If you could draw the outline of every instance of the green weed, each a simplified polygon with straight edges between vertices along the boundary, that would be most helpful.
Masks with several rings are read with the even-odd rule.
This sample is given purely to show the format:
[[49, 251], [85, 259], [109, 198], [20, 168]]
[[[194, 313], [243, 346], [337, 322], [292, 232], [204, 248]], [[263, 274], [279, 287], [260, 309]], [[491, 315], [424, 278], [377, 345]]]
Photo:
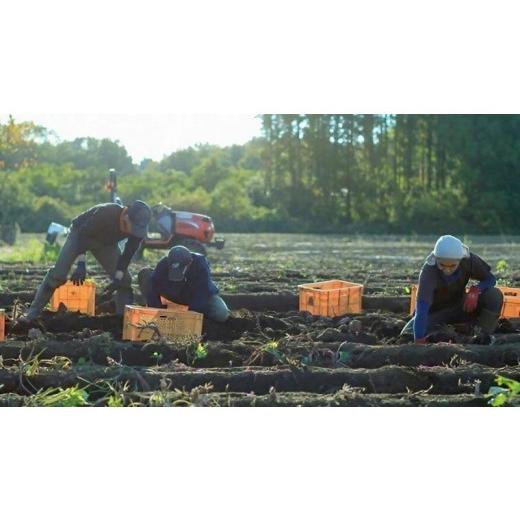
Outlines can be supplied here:
[[119, 394], [112, 394], [114, 395], [110, 395], [107, 402], [107, 406], [110, 407], [123, 407], [124, 405], [123, 399], [121, 395]]
[[188, 364], [194, 365], [196, 361], [206, 358], [208, 354], [207, 348], [205, 344], [199, 341], [195, 340], [190, 342], [186, 346], [186, 358]]
[[491, 386], [486, 397], [490, 397], [488, 403], [495, 407], [503, 406], [508, 404], [513, 401], [516, 397], [520, 395], [520, 382], [499, 375], [496, 379], [497, 386]]
[[159, 352], [155, 351], [154, 353], [153, 351], [152, 357], [157, 365], [159, 365], [163, 358], [163, 354]]
[[69, 407], [84, 406], [88, 405], [88, 394], [84, 389], [80, 389], [76, 384], [76, 386], [64, 389], [60, 388], [53, 388], [53, 387], [38, 391], [35, 395], [31, 396], [27, 400], [27, 404], [30, 406], [55, 407]]
[[496, 272], [501, 274], [505, 272], [509, 269], [509, 266], [506, 260], [502, 259], [498, 261], [496, 265]]

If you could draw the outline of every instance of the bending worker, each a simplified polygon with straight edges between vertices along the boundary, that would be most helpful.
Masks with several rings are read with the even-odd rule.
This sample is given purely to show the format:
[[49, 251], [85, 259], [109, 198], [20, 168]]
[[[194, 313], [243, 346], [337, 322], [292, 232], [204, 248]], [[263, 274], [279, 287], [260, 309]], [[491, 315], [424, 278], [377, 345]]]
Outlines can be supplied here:
[[[427, 258], [420, 272], [415, 315], [404, 328], [401, 334], [413, 331], [416, 343], [426, 343], [426, 336], [438, 325], [469, 322], [475, 326], [475, 333], [487, 342], [497, 326], [503, 303], [503, 295], [495, 286], [496, 280], [488, 264], [474, 254], [458, 239], [450, 235], [445, 235], [438, 239], [432, 252]], [[466, 285], [471, 278], [480, 282], [466, 291]]]
[[218, 288], [212, 280], [208, 261], [203, 255], [191, 252], [185, 246], [173, 246], [167, 255], [160, 260], [154, 269], [144, 268], [138, 273], [138, 281], [141, 292], [148, 306], [156, 308], [162, 308], [161, 296], [175, 303], [188, 306], [190, 310], [201, 313], [213, 320], [223, 322], [228, 319], [230, 312], [226, 304], [218, 294]]
[[[89, 250], [112, 279], [111, 288], [116, 290], [116, 314], [122, 315], [126, 304], [132, 303], [133, 295], [131, 284], [131, 277], [127, 270], [129, 263], [144, 237], [146, 237], [151, 216], [151, 210], [145, 202], [138, 200], [127, 207], [114, 203], [99, 204], [82, 213], [72, 221], [71, 230], [59, 254], [55, 266], [48, 271], [42, 283], [39, 287], [26, 315], [19, 320], [27, 323], [39, 317], [43, 309], [50, 299], [55, 289], [65, 283], [69, 272], [75, 260], [77, 260], [76, 267], [70, 278], [75, 285], [82, 285], [87, 276], [86, 261], [86, 252]], [[127, 238], [124, 250], [121, 254], [118, 243]]]

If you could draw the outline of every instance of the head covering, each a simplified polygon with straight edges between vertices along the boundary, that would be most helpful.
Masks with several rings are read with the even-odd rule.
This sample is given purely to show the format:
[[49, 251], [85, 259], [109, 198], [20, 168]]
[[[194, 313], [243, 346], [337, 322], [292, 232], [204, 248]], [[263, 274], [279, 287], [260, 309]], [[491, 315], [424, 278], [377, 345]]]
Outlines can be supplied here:
[[173, 246], [168, 253], [168, 277], [170, 281], [182, 281], [185, 277], [187, 269], [192, 260], [192, 254], [185, 246]]
[[457, 260], [459, 261], [470, 256], [469, 248], [465, 245], [456, 237], [449, 235], [444, 235], [438, 239], [433, 250], [427, 258], [426, 261], [428, 265], [435, 265], [438, 258], [444, 259]]
[[148, 230], [148, 225], [151, 219], [152, 214], [151, 210], [147, 204], [141, 200], [137, 200], [128, 206], [128, 214], [131, 226], [131, 234], [139, 238], [143, 238], [147, 236]]

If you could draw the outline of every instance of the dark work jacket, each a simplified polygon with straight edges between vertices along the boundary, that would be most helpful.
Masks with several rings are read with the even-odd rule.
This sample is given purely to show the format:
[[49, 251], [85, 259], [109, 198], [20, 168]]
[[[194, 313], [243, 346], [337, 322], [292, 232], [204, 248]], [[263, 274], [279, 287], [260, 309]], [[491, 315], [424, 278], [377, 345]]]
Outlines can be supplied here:
[[494, 281], [490, 266], [477, 255], [470, 253], [470, 257], [462, 259], [459, 266], [455, 272], [448, 277], [444, 276], [441, 270], [435, 265], [424, 264], [419, 277], [419, 285], [418, 289], [417, 300], [430, 305], [430, 313], [461, 301], [464, 296], [467, 283], [471, 279], [482, 281], [489, 279]]
[[196, 253], [192, 253], [193, 260], [186, 274], [184, 281], [176, 282], [170, 281], [168, 277], [168, 257], [163, 257], [159, 262], [153, 271], [149, 290], [146, 296], [148, 306], [156, 308], [163, 307], [160, 297], [162, 296], [175, 303], [188, 306], [190, 310], [197, 312], [204, 313], [207, 309], [209, 298], [220, 291], [212, 280], [208, 262], [204, 256]]
[[123, 233], [120, 229], [120, 218], [124, 207], [115, 203], [106, 203], [94, 206], [78, 216], [72, 222], [72, 230], [78, 233], [79, 254], [83, 254], [88, 250], [94, 250], [104, 246], [117, 245], [121, 240], [128, 239], [123, 252], [118, 260], [117, 269], [125, 272], [134, 254], [138, 249], [142, 239], [129, 234]]

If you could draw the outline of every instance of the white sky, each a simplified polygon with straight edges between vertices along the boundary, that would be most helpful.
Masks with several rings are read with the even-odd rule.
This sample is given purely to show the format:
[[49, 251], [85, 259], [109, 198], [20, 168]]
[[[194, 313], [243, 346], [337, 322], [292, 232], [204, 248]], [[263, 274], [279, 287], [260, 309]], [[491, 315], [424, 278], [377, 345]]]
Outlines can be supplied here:
[[[109, 115], [84, 114], [80, 115], [64, 114], [30, 114], [13, 112], [13, 117], [18, 121], [30, 120], [55, 132], [61, 140], [72, 140], [77, 137], [107, 138], [119, 141], [127, 150], [134, 162], [138, 163], [145, 158], [158, 160], [176, 150], [202, 143], [208, 143], [223, 146], [234, 144], [243, 144], [253, 137], [260, 135], [261, 121], [254, 115], [233, 114], [229, 115], [209, 114], [181, 115], [135, 114]], [[0, 122], [5, 124], [8, 115], [0, 113]]]

